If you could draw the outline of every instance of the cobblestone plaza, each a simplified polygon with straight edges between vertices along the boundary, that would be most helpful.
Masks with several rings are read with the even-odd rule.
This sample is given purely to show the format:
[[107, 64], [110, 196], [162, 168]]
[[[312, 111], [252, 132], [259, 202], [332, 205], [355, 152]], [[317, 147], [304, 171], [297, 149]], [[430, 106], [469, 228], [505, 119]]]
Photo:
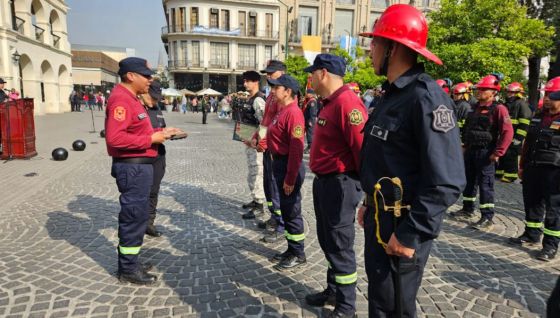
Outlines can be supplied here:
[[[145, 238], [141, 259], [153, 263], [159, 280], [154, 286], [144, 287], [119, 283], [114, 274], [117, 268], [116, 248], [117, 242], [118, 194], [114, 180], [110, 175], [110, 159], [106, 153], [104, 140], [95, 133], [88, 133], [92, 128], [88, 113], [68, 113], [36, 117], [38, 157], [29, 160], [0, 162], [0, 172], [2, 200], [0, 204], [0, 317], [317, 317], [333, 308], [319, 309], [305, 306], [304, 295], [325, 288], [327, 264], [316, 238], [311, 189], [313, 175], [309, 170], [302, 190], [308, 266], [295, 271], [277, 272], [268, 260], [274, 253], [285, 250], [285, 241], [269, 246], [259, 241], [262, 234], [253, 221], [241, 220], [241, 204], [250, 200], [246, 179], [247, 170], [243, 145], [231, 140], [232, 126], [229, 121], [219, 120], [213, 114], [209, 116], [209, 125], [201, 125], [200, 114], [165, 114], [168, 124], [189, 131], [189, 139], [167, 142], [167, 172], [163, 181], [156, 224], [165, 234], [160, 238]], [[539, 317], [544, 315], [546, 301], [560, 272], [560, 260], [545, 264], [532, 258], [538, 249], [519, 248], [506, 244], [507, 238], [518, 235], [523, 231], [523, 205], [520, 185], [497, 183], [497, 225], [491, 234], [469, 229], [464, 223], [446, 219], [441, 235], [434, 245], [417, 302], [420, 317]], [[363, 266], [363, 235], [358, 225], [355, 248], [358, 256], [358, 316], [367, 317], [367, 279]], [[50, 151], [57, 146], [70, 147], [74, 139], [83, 139], [88, 145], [84, 152], [71, 151], [67, 161], [57, 162], [50, 160]], [[103, 124], [103, 113], [95, 112], [97, 131]]]

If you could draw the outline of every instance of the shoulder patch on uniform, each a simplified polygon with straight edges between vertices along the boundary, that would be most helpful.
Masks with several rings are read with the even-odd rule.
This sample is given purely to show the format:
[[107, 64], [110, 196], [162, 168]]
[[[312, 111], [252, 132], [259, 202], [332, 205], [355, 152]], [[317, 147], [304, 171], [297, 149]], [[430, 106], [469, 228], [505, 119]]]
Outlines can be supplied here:
[[113, 115], [114, 119], [118, 121], [124, 121], [126, 117], [126, 109], [122, 106], [117, 106], [114, 110]]
[[362, 113], [357, 109], [353, 109], [350, 113], [348, 113], [350, 123], [353, 125], [359, 125], [364, 121]]
[[297, 125], [293, 128], [292, 132], [292, 136], [296, 138], [299, 138], [303, 137], [304, 132], [302, 127], [301, 125]]
[[453, 117], [453, 111], [448, 108], [444, 105], [439, 105], [436, 110], [433, 111], [433, 115], [432, 128], [436, 131], [444, 132], [445, 133], [451, 130], [455, 127], [455, 121]]

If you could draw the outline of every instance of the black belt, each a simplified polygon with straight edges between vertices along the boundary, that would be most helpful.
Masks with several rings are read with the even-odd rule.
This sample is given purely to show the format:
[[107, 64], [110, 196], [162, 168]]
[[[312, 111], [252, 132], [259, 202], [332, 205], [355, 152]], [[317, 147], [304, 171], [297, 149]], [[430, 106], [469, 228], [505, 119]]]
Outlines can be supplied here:
[[113, 162], [125, 163], [138, 164], [152, 164], [156, 161], [156, 157], [129, 157], [125, 158], [113, 158]]
[[271, 153], [273, 161], [274, 160], [279, 160], [288, 158], [288, 155], [283, 155], [273, 154]]
[[316, 173], [315, 176], [316, 174], [317, 179], [324, 179], [337, 176], [342, 174], [347, 176], [353, 179], [359, 179], [357, 173], [353, 171], [348, 171], [350, 172], [335, 172], [324, 174], [320, 174]]

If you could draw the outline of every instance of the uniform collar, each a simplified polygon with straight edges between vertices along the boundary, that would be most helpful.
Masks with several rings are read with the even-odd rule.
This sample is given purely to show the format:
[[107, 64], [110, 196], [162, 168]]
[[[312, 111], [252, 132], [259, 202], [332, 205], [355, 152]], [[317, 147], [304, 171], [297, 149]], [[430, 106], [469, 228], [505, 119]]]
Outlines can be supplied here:
[[344, 85], [342, 86], [329, 96], [323, 99], [323, 102], [324, 106], [325, 106], [334, 100], [344, 92], [351, 89], [347, 86], [349, 85]]
[[425, 72], [424, 65], [423, 63], [417, 63], [405, 72], [397, 79], [391, 84], [387, 80], [383, 85], [383, 90], [387, 90], [393, 87], [393, 86], [399, 89], [401, 89], [405, 87], [417, 79], [420, 74]]
[[139, 100], [137, 96], [136, 96], [125, 87], [121, 84], [118, 84], [116, 88], [120, 90], [129, 96], [135, 99], [135, 100]]

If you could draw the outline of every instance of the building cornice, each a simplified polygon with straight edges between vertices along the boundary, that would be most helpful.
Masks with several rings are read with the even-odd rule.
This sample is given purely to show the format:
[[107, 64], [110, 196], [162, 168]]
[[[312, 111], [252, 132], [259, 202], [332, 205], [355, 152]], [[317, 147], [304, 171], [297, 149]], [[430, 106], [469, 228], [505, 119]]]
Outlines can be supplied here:
[[176, 0], [163, 0], [163, 4], [167, 6], [169, 5], [169, 2], [183, 2], [191, 6], [195, 6], [200, 4], [215, 5], [225, 4], [239, 6], [245, 5], [250, 6], [260, 6], [273, 7], [277, 8], [281, 5], [275, 0], [268, 1], [264, 0], [222, 0], [206, 1], [202, 0], [196, 1], [188, 1], [184, 0], [180, 1]]
[[30, 38], [17, 33], [16, 37], [18, 41], [25, 42], [33, 45], [38, 46], [56, 53], [62, 55], [64, 55], [70, 58], [72, 57], [72, 53], [68, 52], [58, 49], [54, 47], [38, 41], [34, 40]]

